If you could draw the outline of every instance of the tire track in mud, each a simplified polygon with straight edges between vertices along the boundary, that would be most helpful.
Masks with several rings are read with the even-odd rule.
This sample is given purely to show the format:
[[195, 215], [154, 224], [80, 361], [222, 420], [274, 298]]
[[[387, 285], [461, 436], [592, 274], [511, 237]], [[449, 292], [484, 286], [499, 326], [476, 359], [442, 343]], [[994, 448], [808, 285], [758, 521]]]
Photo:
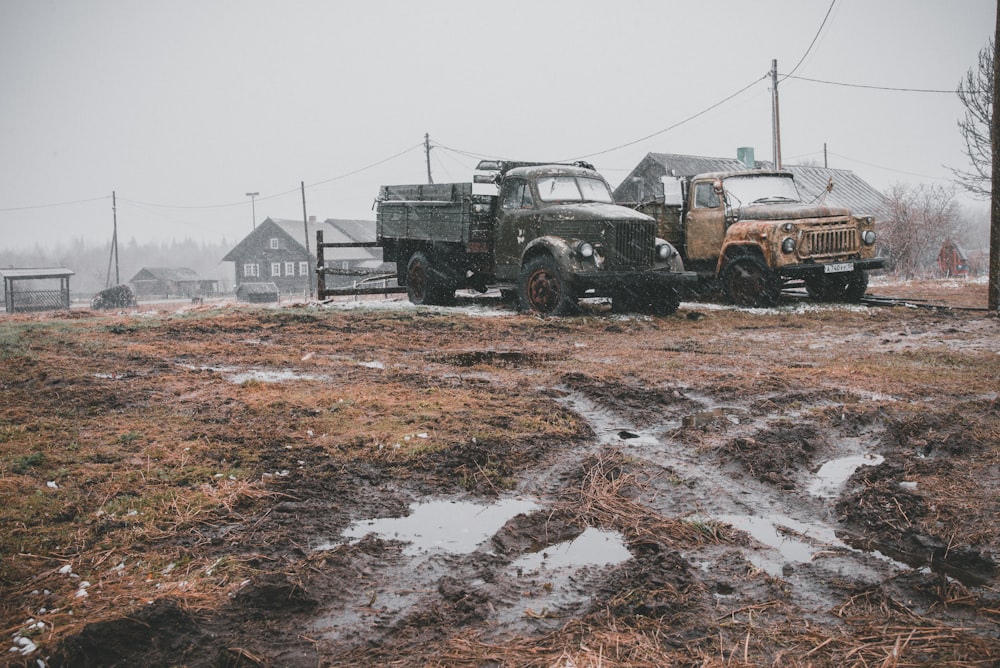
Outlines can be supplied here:
[[[590, 424], [601, 447], [619, 449], [642, 473], [645, 488], [639, 501], [657, 514], [707, 526], [722, 523], [749, 534], [745, 545], [708, 545], [681, 549], [683, 556], [705, 574], [726, 580], [731, 584], [715, 584], [715, 591], [735, 596], [743, 574], [721, 572], [733, 569], [733, 551], [738, 551], [751, 573], [758, 572], [783, 582], [794, 603], [807, 609], [828, 609], [843, 602], [843, 593], [829, 589], [829, 582], [847, 580], [874, 586], [910, 568], [879, 553], [852, 548], [840, 538], [846, 533], [836, 518], [834, 506], [849, 476], [859, 466], [879, 464], [879, 431], [875, 427], [857, 436], [842, 434], [821, 437], [812, 461], [801, 461], [802, 470], [790, 476], [774, 476], [773, 482], [758, 480], [738, 462], [724, 460], [727, 444], [751, 441], [789, 424], [789, 415], [755, 415], [740, 406], [715, 404], [710, 398], [682, 391], [680, 395], [689, 400], [678, 409], [664, 411], [662, 420], [642, 427], [636, 422], [649, 422], [645, 410], [638, 420], [629, 419], [629, 411], [590, 399], [583, 392], [568, 392], [562, 401]], [[800, 409], [793, 416], [798, 430], [805, 430], [808, 423]], [[699, 443], [707, 431], [715, 447]]]

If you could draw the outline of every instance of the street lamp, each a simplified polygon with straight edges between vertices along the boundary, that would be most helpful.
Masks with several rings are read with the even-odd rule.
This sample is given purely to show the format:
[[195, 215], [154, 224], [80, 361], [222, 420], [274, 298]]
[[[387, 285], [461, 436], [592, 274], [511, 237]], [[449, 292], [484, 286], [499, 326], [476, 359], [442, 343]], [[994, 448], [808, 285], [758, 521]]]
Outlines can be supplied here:
[[247, 192], [246, 195], [251, 198], [252, 212], [252, 220], [253, 228], [254, 230], [256, 225], [255, 208], [255, 197], [259, 196], [259, 192]]

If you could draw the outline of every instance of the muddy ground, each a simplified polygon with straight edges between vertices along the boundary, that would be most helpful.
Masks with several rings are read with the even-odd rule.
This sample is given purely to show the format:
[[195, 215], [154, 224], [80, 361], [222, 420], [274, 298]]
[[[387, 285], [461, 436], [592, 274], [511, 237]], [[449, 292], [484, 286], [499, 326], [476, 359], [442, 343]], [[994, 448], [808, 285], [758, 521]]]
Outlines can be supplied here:
[[[742, 310], [688, 301], [671, 317], [613, 315], [605, 303], [586, 304], [578, 317], [543, 319], [517, 313], [497, 299], [465, 297], [456, 308], [415, 308], [396, 299], [261, 308], [229, 305], [150, 307], [126, 313], [81, 311], [0, 318], [0, 617], [7, 639], [0, 663], [29, 666], [750, 666], [996, 666], [1000, 660], [1000, 330], [995, 316], [972, 309], [813, 305], [791, 297], [778, 309]], [[955, 282], [873, 286], [933, 305], [985, 306], [985, 286]]]

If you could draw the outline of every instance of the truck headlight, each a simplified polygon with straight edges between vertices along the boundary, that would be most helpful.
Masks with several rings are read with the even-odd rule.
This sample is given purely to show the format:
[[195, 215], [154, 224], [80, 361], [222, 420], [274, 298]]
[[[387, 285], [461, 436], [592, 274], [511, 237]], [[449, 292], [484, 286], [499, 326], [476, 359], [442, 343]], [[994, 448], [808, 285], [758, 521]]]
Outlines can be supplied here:
[[592, 258], [594, 255], [594, 248], [591, 243], [586, 241], [582, 241], [577, 244], [576, 248], [576, 252], [579, 257], [586, 259]]
[[786, 254], [790, 254], [794, 252], [796, 248], [796, 240], [792, 237], [786, 237], [783, 241], [781, 245], [782, 252]]
[[862, 233], [862, 239], [863, 243], [869, 246], [874, 245], [876, 240], [876, 233], [872, 230], [867, 230]]
[[674, 253], [673, 248], [668, 244], [659, 244], [656, 248], [657, 257], [661, 260], [664, 261], [668, 260], [672, 258]]

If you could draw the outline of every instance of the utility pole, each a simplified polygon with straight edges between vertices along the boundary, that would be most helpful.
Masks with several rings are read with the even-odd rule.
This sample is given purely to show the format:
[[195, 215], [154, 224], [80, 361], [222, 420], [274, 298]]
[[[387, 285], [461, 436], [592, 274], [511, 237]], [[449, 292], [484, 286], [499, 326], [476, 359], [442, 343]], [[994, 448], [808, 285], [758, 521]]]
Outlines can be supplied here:
[[247, 192], [246, 195], [251, 198], [252, 212], [252, 229], [255, 229], [256, 226], [255, 221], [255, 197], [259, 196], [259, 192]]
[[771, 71], [772, 85], [772, 117], [773, 157], [774, 167], [778, 170], [782, 169], [780, 134], [779, 106], [778, 95], [777, 60], [773, 58]]
[[824, 158], [824, 168], [828, 168], [827, 148], [827, 144], [828, 143], [824, 142], [824, 148], [823, 152]]
[[425, 140], [424, 144], [426, 157], [427, 179], [429, 184], [434, 184], [431, 173], [430, 154], [431, 147], [429, 141], [429, 133], [425, 133]]
[[988, 310], [996, 313], [1000, 307], [1000, 115], [996, 112], [1000, 106], [1000, 38], [1000, 3], [998, 3], [994, 41], [993, 72], [993, 92], [991, 122], [992, 176], [991, 209], [991, 222], [988, 291]]
[[116, 192], [114, 190], [112, 194], [113, 210], [113, 234], [111, 248], [111, 252], [109, 256], [109, 260], [108, 275], [106, 281], [106, 288], [110, 287], [110, 266], [113, 257], [115, 268], [115, 286], [120, 285], [118, 257], [117, 234]]
[[[304, 184], [304, 180], [300, 182], [302, 201], [304, 230], [305, 246], [308, 258], [310, 254], [309, 233]], [[313, 283], [311, 274], [307, 276], [309, 288], [309, 298], [313, 298]]]

